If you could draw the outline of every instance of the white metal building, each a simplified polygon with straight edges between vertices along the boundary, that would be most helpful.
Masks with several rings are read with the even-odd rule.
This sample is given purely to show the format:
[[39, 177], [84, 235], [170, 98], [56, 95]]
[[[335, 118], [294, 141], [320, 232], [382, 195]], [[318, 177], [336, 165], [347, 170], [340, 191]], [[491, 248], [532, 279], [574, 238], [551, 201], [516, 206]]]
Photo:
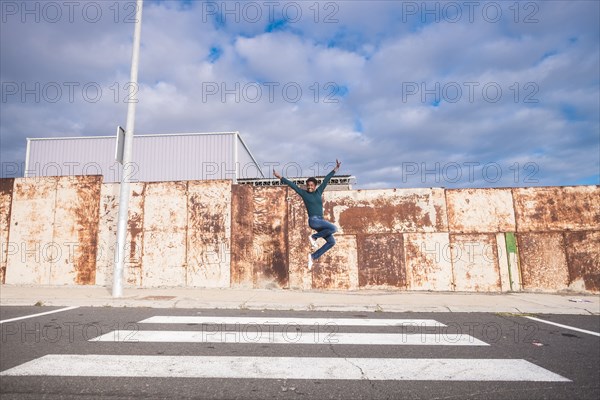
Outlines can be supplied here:
[[[192, 133], [149, 135], [135, 135], [133, 145], [132, 168], [127, 170], [131, 173], [130, 178], [135, 181], [146, 182], [224, 179], [232, 179], [235, 183], [239, 179], [264, 178], [261, 168], [240, 136], [239, 132], [219, 132], [217, 133]], [[43, 138], [28, 138], [25, 171], [25, 177], [46, 176], [92, 175], [103, 175], [105, 182], [121, 182], [122, 166], [115, 160], [116, 150], [116, 136], [90, 136], [86, 137]]]

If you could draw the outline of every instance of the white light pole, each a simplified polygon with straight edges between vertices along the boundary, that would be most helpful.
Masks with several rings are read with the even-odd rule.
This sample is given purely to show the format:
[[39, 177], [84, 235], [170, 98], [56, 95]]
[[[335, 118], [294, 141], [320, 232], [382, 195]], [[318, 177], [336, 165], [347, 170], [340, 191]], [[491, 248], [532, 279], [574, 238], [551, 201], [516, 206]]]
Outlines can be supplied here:
[[135, 122], [135, 111], [137, 106], [139, 53], [141, 29], [143, 0], [137, 0], [133, 47], [129, 88], [130, 92], [127, 114], [123, 155], [123, 161], [122, 176], [120, 186], [119, 211], [117, 225], [117, 244], [115, 250], [115, 262], [113, 276], [113, 283], [112, 294], [114, 298], [122, 297], [123, 291], [123, 276], [125, 253], [125, 245], [127, 233], [128, 211], [130, 189], [131, 167], [132, 151]]

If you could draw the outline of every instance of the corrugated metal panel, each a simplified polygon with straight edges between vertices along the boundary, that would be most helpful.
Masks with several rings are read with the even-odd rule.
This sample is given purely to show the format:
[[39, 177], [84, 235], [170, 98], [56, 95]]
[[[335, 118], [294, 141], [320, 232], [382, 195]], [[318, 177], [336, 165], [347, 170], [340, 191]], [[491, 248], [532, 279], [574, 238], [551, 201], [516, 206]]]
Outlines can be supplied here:
[[454, 281], [455, 291], [471, 291], [480, 292], [501, 291], [501, 284], [497, 250], [497, 245], [494, 234], [450, 234], [450, 242]]
[[517, 233], [517, 240], [522, 273], [523, 289], [531, 291], [560, 291], [568, 288], [569, 280], [569, 276], [563, 234], [559, 232], [545, 232], [541, 233]]
[[359, 286], [362, 288], [366, 287], [371, 288], [379, 288], [383, 289], [390, 288], [400, 288], [405, 289], [406, 285], [406, 277], [403, 238], [402, 234], [374, 234], [370, 235], [357, 235], [358, 269]]
[[[132, 153], [132, 167], [127, 170], [132, 181], [150, 182], [167, 181], [237, 179], [236, 152], [240, 158], [237, 163], [256, 163], [250, 153], [241, 143], [236, 132], [200, 134], [135, 135]], [[28, 139], [27, 176], [104, 175], [104, 183], [120, 182], [123, 168], [115, 160], [115, 137], [81, 137], [70, 138]], [[247, 167], [244, 172], [259, 171], [259, 166], [255, 168]]]
[[136, 137], [134, 144], [133, 159], [139, 166], [139, 179], [146, 182], [161, 181], [207, 180], [230, 179], [235, 179], [236, 175], [233, 157], [234, 133], [225, 133], [223, 134], [201, 135], [157, 135]]
[[456, 233], [508, 232], [515, 231], [515, 219], [512, 200], [512, 193], [510, 189], [454, 189], [452, 190], [446, 190], [446, 196], [448, 215], [448, 223], [450, 231]]
[[[112, 286], [115, 257], [117, 226], [120, 190], [120, 185], [115, 183], [101, 185], [100, 206], [96, 284], [106, 286]], [[131, 183], [130, 188], [131, 192], [129, 204], [128, 226], [125, 246], [124, 277], [126, 285], [142, 287], [142, 256], [143, 248], [144, 192], [146, 183]]]
[[326, 218], [330, 218], [339, 224], [340, 233], [349, 234], [421, 232], [436, 232], [448, 230], [444, 189], [392, 189], [388, 190], [329, 191], [324, 193]]
[[187, 272], [186, 285], [194, 287], [219, 287], [226, 288], [230, 286], [230, 276], [231, 264], [230, 259], [231, 237], [231, 181], [193, 181], [188, 183], [187, 249]]
[[515, 212], [518, 232], [577, 230], [587, 230], [596, 229], [600, 224], [600, 186], [580, 186], [576, 187], [552, 187], [530, 188], [517, 188], [513, 189]]
[[596, 292], [600, 292], [600, 231], [588, 231], [584, 232], [569, 232], [565, 233], [565, 242], [569, 269], [570, 287], [575, 289]]
[[406, 261], [406, 281], [408, 290], [449, 291], [454, 290], [449, 235], [448, 233], [406, 233], [404, 236], [404, 245]]
[[17, 247], [17, 251], [8, 253], [6, 275], [5, 280], [7, 284], [50, 284], [50, 274], [51, 264], [59, 255], [60, 250], [53, 240], [55, 206], [57, 183], [59, 178], [47, 177], [43, 178], [16, 178], [14, 184], [10, 228], [10, 242]]
[[156, 183], [147, 183], [144, 199], [143, 249], [142, 260], [143, 270], [142, 283], [144, 287], [169, 286], [186, 286], [186, 271], [187, 201], [186, 190], [188, 185], [184, 182], [158, 182]]
[[105, 183], [119, 181], [120, 172], [119, 165], [114, 159], [115, 138], [105, 137], [94, 137], [83, 139], [78, 138], [36, 139], [28, 139], [28, 156], [25, 174], [28, 177], [82, 175], [103, 175]]
[[330, 289], [337, 290], [341, 289], [352, 290], [358, 289], [359, 285], [358, 271], [357, 248], [356, 237], [353, 235], [345, 235], [335, 234], [336, 245], [317, 260], [315, 262], [312, 269], [313, 289]]
[[9, 246], [9, 239], [10, 221], [12, 197], [14, 181], [14, 178], [8, 178], [4, 179], [0, 179], [0, 284], [5, 284], [5, 277], [9, 247], [10, 247], [12, 251], [17, 251], [16, 245], [12, 244]]

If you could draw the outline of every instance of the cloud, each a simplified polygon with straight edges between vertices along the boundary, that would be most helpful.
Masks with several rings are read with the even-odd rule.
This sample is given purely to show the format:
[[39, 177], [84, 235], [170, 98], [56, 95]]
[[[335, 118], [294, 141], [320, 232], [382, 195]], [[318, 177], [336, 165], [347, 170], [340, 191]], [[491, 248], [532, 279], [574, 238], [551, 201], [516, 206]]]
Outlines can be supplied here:
[[[300, 165], [306, 174], [325, 173], [325, 166], [339, 157], [344, 162], [341, 173], [355, 175], [361, 188], [448, 186], [452, 187], [559, 185], [598, 182], [600, 145], [599, 98], [600, 53], [597, 40], [599, 4], [589, 1], [508, 3], [480, 2], [470, 10], [464, 3], [365, 1], [319, 2], [214, 2], [146, 1], [143, 18], [136, 131], [142, 134], [239, 130], [255, 157], [265, 165]], [[95, 14], [80, 13], [88, 2], [69, 20], [66, 8], [60, 21], [49, 22], [41, 10], [39, 23], [30, 15], [23, 23], [20, 11], [3, 13], [0, 38], [2, 94], [0, 130], [2, 163], [21, 163], [25, 158], [25, 137], [112, 135], [116, 125], [125, 125], [132, 36], [131, 3], [101, 3], [102, 17], [91, 23]], [[57, 100], [56, 89], [63, 91]]]

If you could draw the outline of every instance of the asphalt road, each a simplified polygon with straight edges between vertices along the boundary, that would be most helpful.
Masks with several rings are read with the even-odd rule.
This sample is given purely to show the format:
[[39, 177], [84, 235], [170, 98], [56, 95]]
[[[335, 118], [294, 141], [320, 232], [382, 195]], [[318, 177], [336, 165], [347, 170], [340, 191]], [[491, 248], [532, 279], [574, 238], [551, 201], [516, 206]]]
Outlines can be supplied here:
[[[61, 309], [56, 307], [0, 307], [0, 394], [2, 399], [141, 398], [262, 399], [528, 399], [600, 399], [600, 337], [589, 333], [535, 321], [520, 315], [479, 313], [357, 313], [321, 312], [124, 308], [79, 308], [18, 320], [14, 318]], [[591, 332], [600, 332], [600, 318], [596, 316], [536, 315], [540, 319]], [[177, 320], [173, 323], [155, 320], [143, 321], [156, 316], [209, 317], [221, 322], [210, 323], [196, 319]], [[195, 377], [199, 370], [204, 374], [241, 373], [233, 377]], [[398, 326], [385, 326], [384, 323], [396, 319], [420, 320]], [[167, 364], [164, 360], [183, 363], [166, 367], [166, 372], [156, 373]], [[531, 371], [541, 374], [547, 381], [535, 381]], [[231, 366], [218, 366], [220, 360], [231, 360]], [[371, 325], [360, 325], [367, 319], [377, 320]], [[232, 317], [225, 323], [216, 317]], [[379, 373], [388, 377], [382, 380], [376, 379]], [[235, 319], [255, 317], [257, 321]], [[307, 318], [328, 318], [329, 322]], [[394, 344], [380, 344], [391, 339]], [[508, 371], [501, 370], [508, 361]], [[217, 364], [203, 365], [216, 360]], [[104, 334], [104, 341], [96, 341]]]

